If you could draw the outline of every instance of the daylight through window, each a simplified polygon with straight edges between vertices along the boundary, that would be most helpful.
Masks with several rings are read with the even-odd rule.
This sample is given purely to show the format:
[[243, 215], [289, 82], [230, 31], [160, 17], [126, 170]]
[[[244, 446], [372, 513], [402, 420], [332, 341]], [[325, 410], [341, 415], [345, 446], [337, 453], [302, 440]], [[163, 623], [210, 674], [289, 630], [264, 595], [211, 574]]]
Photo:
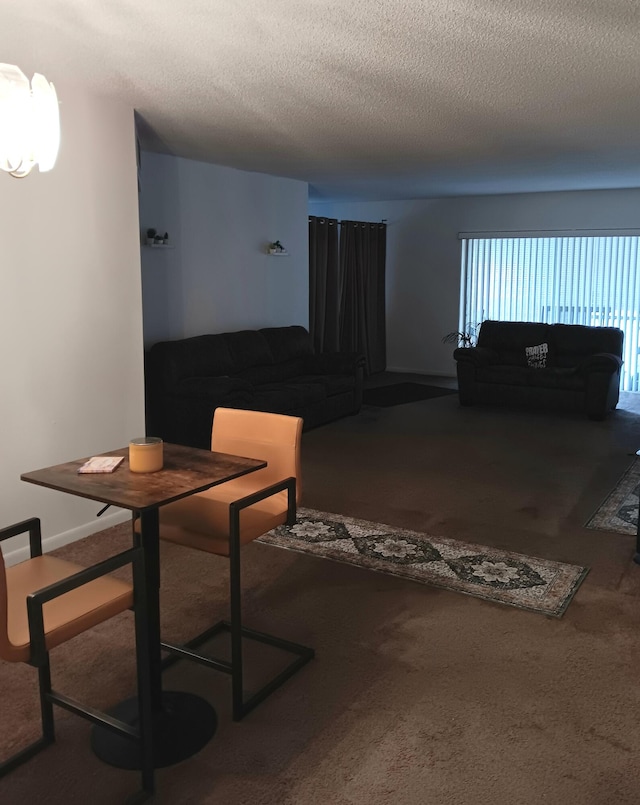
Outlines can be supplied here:
[[621, 328], [625, 333], [621, 390], [639, 391], [640, 261], [639, 236], [633, 236], [472, 238], [462, 237], [462, 272], [460, 322], [461, 332], [476, 327], [485, 319], [611, 326]]

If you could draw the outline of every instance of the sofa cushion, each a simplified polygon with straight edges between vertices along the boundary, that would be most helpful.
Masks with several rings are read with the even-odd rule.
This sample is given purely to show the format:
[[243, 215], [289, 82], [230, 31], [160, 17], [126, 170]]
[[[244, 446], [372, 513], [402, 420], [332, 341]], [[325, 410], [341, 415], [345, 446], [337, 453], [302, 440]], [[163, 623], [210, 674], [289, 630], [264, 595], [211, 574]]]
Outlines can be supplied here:
[[585, 379], [583, 375], [574, 368], [551, 367], [549, 368], [542, 368], [528, 373], [527, 381], [529, 386], [540, 388], [547, 388], [571, 390], [585, 390]]
[[298, 358], [279, 363], [275, 363], [265, 366], [255, 366], [245, 369], [238, 373], [237, 377], [248, 381], [255, 385], [260, 385], [272, 382], [276, 382], [300, 375], [305, 367], [305, 358]]
[[173, 393], [182, 396], [187, 396], [193, 398], [206, 398], [219, 397], [224, 395], [235, 394], [250, 395], [254, 392], [252, 384], [245, 380], [234, 377], [193, 377], [182, 380], [175, 388]]
[[267, 342], [260, 332], [247, 330], [227, 333], [226, 337], [233, 368], [231, 373], [236, 374], [249, 367], [271, 365], [274, 359]]
[[541, 323], [529, 322], [504, 322], [488, 320], [482, 323], [479, 334], [477, 346], [493, 350], [498, 354], [497, 360], [501, 364], [508, 364], [516, 366], [527, 366], [525, 348], [551, 342], [548, 336], [549, 330], [549, 325]]
[[597, 353], [610, 353], [618, 356], [622, 356], [624, 333], [617, 328], [607, 327], [593, 327], [582, 325], [553, 324], [551, 328], [551, 335], [557, 356], [557, 365], [566, 367], [575, 366], [588, 356]]
[[528, 367], [508, 364], [498, 364], [494, 365], [479, 366], [477, 369], [477, 378], [479, 382], [524, 386], [528, 385], [528, 377], [531, 371]]
[[321, 401], [326, 398], [325, 390], [320, 384], [304, 383], [290, 383], [267, 384], [257, 387], [250, 406], [254, 410], [260, 410], [286, 413], [293, 410], [297, 410], [307, 405]]
[[214, 335], [197, 336], [174, 341], [160, 342], [153, 346], [149, 353], [149, 364], [151, 372], [155, 366], [159, 367], [158, 378], [165, 389], [172, 390], [174, 385], [183, 379], [193, 377], [225, 376], [234, 371], [234, 366], [225, 335]]
[[264, 328], [259, 331], [269, 346], [275, 363], [284, 363], [292, 359], [308, 356], [314, 353], [313, 344], [309, 332], [302, 326], [295, 325], [286, 327]]

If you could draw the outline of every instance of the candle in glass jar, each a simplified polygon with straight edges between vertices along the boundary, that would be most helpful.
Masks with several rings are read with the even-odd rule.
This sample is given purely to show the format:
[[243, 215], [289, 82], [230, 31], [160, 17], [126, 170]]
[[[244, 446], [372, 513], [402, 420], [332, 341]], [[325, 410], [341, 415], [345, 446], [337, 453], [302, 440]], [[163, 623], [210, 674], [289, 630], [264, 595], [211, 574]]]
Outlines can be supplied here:
[[163, 442], [161, 438], [157, 437], [142, 437], [130, 440], [129, 449], [129, 467], [132, 472], [143, 473], [155, 472], [163, 468]]

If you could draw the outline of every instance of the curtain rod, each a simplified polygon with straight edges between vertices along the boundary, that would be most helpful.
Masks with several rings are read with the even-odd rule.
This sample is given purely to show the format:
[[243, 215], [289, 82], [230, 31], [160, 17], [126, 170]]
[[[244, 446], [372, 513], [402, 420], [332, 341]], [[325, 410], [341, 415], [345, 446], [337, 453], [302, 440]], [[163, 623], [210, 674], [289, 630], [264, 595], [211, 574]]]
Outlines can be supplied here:
[[[336, 220], [336, 224], [340, 225], [344, 223], [360, 223], [364, 225], [371, 225], [382, 224], [387, 225], [387, 219], [382, 219], [378, 222], [363, 222]], [[312, 218], [317, 218], [319, 221], [323, 222], [327, 221], [330, 225], [333, 225], [333, 219], [326, 218], [321, 216], [309, 216], [309, 223]]]

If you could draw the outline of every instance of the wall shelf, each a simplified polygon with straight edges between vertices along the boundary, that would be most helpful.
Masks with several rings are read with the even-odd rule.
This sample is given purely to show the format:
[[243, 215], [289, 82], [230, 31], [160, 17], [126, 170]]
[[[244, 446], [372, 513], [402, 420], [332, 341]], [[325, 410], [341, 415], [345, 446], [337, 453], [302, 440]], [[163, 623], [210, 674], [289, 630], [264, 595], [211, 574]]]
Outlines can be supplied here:
[[148, 248], [156, 250], [168, 250], [175, 249], [175, 246], [171, 245], [163, 244], [154, 245], [150, 244], [142, 244], [147, 248]]
[[289, 256], [289, 253], [286, 251], [268, 250], [268, 255], [271, 256]]

